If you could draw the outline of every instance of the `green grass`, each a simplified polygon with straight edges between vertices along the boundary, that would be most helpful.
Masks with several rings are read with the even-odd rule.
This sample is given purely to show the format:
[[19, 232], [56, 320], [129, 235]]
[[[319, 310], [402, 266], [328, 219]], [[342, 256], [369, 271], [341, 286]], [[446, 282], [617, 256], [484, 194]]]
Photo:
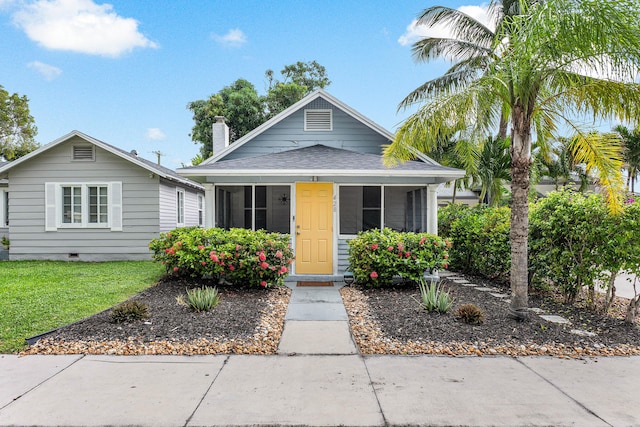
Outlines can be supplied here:
[[20, 352], [25, 346], [25, 338], [57, 328], [97, 313], [125, 300], [156, 283], [165, 271], [162, 265], [148, 261], [110, 262], [96, 263], [37, 261], [2, 261], [0, 265], [0, 353]]

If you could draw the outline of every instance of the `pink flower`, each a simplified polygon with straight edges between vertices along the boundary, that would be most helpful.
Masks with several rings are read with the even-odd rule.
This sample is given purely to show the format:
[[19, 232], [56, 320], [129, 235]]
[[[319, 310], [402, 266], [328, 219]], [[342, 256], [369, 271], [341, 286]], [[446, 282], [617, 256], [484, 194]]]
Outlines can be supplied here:
[[386, 249], [389, 251], [393, 251], [394, 249], [394, 247], [392, 246], [390, 246]]
[[397, 247], [399, 251], [403, 251], [404, 250], [404, 246], [402, 242], [399, 242], [397, 246]]
[[370, 273], [370, 277], [373, 279], [377, 279], [378, 277], [378, 273], [375, 271], [374, 271]]
[[263, 261], [263, 262], [260, 263], [260, 267], [263, 269], [267, 269], [269, 266], [269, 264], [268, 263]]
[[265, 287], [267, 287], [267, 282], [265, 281], [261, 281], [260, 284], [260, 286]]
[[444, 269], [448, 269], [448, 266], [450, 266], [446, 263], [444, 263], [443, 266]]
[[178, 267], [174, 267], [173, 270], [174, 272], [178, 272], [179, 270], [179, 268]]
[[411, 255], [411, 253], [410, 252], [406, 252], [405, 254], [405, 258], [409, 258]]
[[206, 261], [201, 261], [201, 263], [204, 267], [206, 265]]
[[213, 251], [210, 255], [210, 259], [214, 262], [218, 262], [219, 260], [217, 256]]
[[260, 252], [259, 256], [259, 260], [261, 261], [265, 261], [266, 259], [266, 254], [265, 256], [264, 252]]
[[203, 250], [206, 248], [202, 245], [198, 245], [198, 249], [202, 251]]
[[378, 245], [377, 243], [373, 243], [371, 246], [372, 251], [373, 250], [377, 250], [378, 249]]
[[419, 243], [421, 245], [423, 245], [425, 243], [426, 239], [426, 237], [422, 237]]
[[232, 265], [229, 265], [228, 267], [230, 271], [234, 271], [235, 269], [236, 268]]
[[276, 258], [281, 259], [283, 257], [283, 253], [279, 250], [278, 250], [275, 255]]
[[280, 275], [284, 274], [288, 272], [288, 268], [284, 266], [282, 266], [279, 271], [278, 274]]

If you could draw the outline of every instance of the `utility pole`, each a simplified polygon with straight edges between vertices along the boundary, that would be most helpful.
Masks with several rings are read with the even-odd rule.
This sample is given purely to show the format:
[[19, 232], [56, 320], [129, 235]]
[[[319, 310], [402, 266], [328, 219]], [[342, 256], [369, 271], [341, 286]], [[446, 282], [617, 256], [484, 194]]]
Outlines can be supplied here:
[[158, 165], [161, 165], [161, 157], [166, 155], [159, 150], [154, 150], [156, 151], [152, 151], [152, 153], [157, 155], [157, 161]]

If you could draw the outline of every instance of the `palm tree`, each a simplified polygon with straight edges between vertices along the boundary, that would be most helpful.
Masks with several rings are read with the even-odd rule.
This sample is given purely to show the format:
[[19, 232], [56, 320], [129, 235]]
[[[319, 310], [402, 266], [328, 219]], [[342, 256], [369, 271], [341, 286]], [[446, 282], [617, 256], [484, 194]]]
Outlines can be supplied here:
[[[468, 16], [449, 8], [437, 7], [426, 9], [419, 18], [420, 23], [430, 26], [443, 23], [453, 25], [454, 39], [427, 38], [415, 43], [413, 50], [416, 60], [425, 61], [441, 57], [456, 61], [444, 75], [427, 82], [408, 95], [400, 105], [400, 109], [420, 102], [426, 102], [403, 123], [384, 155], [390, 163], [411, 159], [415, 148], [423, 152], [439, 137], [462, 134], [466, 138], [479, 140], [491, 135], [505, 121], [510, 122], [511, 190], [511, 312], [516, 319], [526, 319], [528, 310], [528, 198], [533, 133], [541, 147], [557, 136], [558, 125], [565, 124], [576, 131], [574, 156], [578, 163], [585, 163], [588, 170], [597, 168], [612, 209], [620, 210], [617, 190], [621, 185], [619, 146], [614, 139], [583, 131], [574, 117], [583, 118], [587, 113], [595, 119], [617, 117], [621, 120], [637, 119], [640, 102], [640, 86], [632, 81], [640, 65], [640, 5], [638, 0], [604, 0], [597, 2], [586, 0], [492, 0], [490, 9], [497, 24], [495, 32]], [[600, 77], [586, 76], [584, 70], [598, 70]]]
[[467, 189], [471, 188], [478, 179], [477, 172], [476, 174], [479, 154], [477, 145], [467, 140], [456, 140], [451, 137], [446, 139], [437, 141], [426, 154], [431, 158], [444, 166], [452, 167], [466, 170], [466, 175], [462, 178], [454, 180], [453, 185], [453, 190], [452, 203], [456, 203], [457, 190]]
[[480, 154], [478, 158], [477, 174], [481, 187], [480, 200], [485, 203], [491, 206], [497, 206], [502, 199], [505, 182], [510, 180], [509, 172], [510, 168], [509, 139], [492, 138], [490, 137], [483, 142], [480, 148]]
[[561, 183], [564, 188], [571, 182], [575, 182], [576, 177], [581, 181], [577, 191], [583, 192], [586, 191], [590, 183], [593, 183], [593, 178], [587, 174], [582, 165], [577, 164], [572, 153], [574, 149], [573, 144], [574, 139], [562, 137], [555, 142], [551, 144], [549, 152], [547, 156], [541, 155], [534, 156], [538, 172], [541, 176], [545, 176], [551, 179], [555, 186], [555, 190], [558, 190]]
[[624, 157], [625, 167], [627, 171], [627, 179], [626, 188], [635, 194], [635, 183], [640, 173], [640, 129], [638, 128], [631, 130], [621, 124], [612, 129], [621, 136], [624, 149]]

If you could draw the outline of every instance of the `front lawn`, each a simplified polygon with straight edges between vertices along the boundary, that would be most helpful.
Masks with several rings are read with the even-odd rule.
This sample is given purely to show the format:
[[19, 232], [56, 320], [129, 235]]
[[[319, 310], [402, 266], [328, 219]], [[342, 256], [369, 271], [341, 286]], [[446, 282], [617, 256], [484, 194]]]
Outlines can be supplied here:
[[164, 266], [150, 261], [89, 263], [77, 262], [24, 261], [6, 261], [0, 263], [0, 353], [20, 352], [25, 346], [25, 338], [71, 323], [104, 310], [155, 284], [164, 272]]

